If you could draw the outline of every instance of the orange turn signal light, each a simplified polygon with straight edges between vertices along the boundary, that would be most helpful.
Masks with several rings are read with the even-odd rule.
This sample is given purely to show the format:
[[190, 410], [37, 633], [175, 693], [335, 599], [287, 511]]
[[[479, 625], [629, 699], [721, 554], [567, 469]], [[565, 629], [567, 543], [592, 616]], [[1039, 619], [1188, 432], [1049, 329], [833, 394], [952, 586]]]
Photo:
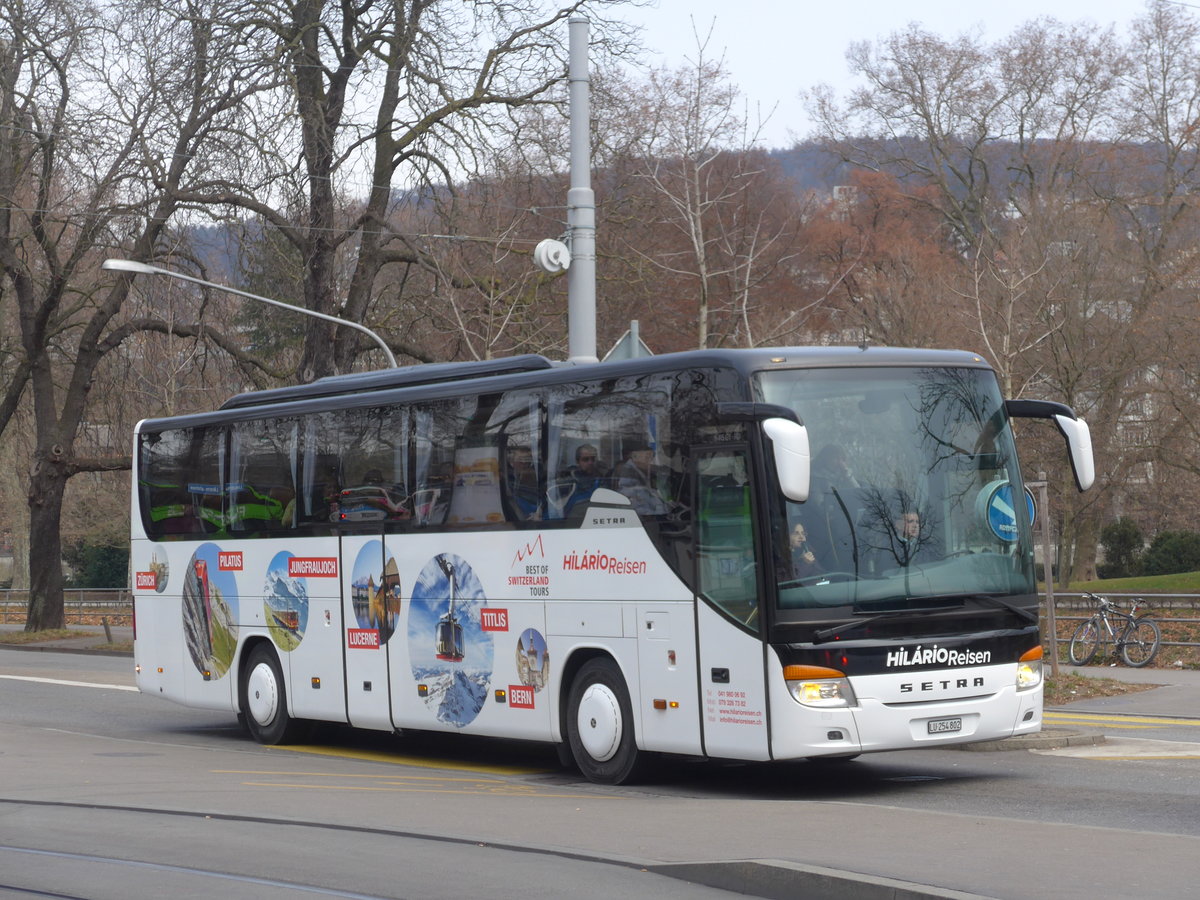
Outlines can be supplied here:
[[789, 665], [784, 668], [784, 678], [788, 681], [805, 681], [823, 679], [846, 678], [845, 674], [838, 670], [825, 667], [805, 665]]

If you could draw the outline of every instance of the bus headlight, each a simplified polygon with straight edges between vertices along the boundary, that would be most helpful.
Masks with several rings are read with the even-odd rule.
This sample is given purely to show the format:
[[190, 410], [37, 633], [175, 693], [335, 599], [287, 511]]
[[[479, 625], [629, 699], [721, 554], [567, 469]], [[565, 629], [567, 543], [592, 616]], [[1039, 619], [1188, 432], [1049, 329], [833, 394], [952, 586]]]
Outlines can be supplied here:
[[848, 678], [838, 670], [814, 666], [790, 665], [784, 668], [784, 677], [790, 693], [796, 701], [806, 706], [830, 708], [857, 706], [856, 699]]
[[1016, 687], [1018, 691], [1028, 690], [1036, 687], [1042, 683], [1042, 661], [1043, 651], [1040, 645], [1023, 654], [1019, 659], [1016, 676]]

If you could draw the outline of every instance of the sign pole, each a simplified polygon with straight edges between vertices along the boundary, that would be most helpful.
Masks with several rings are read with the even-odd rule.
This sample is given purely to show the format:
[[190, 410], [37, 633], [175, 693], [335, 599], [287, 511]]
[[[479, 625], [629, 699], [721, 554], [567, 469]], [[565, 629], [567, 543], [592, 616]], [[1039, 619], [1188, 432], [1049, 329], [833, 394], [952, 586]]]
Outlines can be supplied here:
[[1044, 472], [1038, 472], [1038, 481], [1029, 483], [1028, 487], [1038, 489], [1038, 502], [1041, 508], [1042, 514], [1039, 524], [1039, 529], [1042, 540], [1043, 568], [1046, 587], [1047, 644], [1050, 657], [1050, 674], [1056, 678], [1058, 673], [1057, 631], [1052, 562], [1052, 539], [1046, 476]]

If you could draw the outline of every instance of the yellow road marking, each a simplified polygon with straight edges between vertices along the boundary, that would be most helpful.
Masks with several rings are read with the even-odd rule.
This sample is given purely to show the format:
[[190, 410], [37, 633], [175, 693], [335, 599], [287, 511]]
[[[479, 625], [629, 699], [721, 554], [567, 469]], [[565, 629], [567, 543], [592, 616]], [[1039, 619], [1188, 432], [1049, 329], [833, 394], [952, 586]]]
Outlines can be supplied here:
[[497, 778], [443, 777], [415, 775], [334, 773], [294, 772], [267, 770], [221, 770], [212, 770], [214, 774], [225, 774], [241, 776], [280, 776], [292, 779], [306, 779], [326, 780], [330, 783], [307, 784], [297, 780], [287, 781], [243, 780], [242, 785], [295, 789], [349, 791], [442, 793], [472, 795], [516, 796], [566, 799], [622, 799], [612, 796], [573, 793], [541, 789], [535, 786], [514, 783]]
[[277, 749], [323, 756], [352, 759], [416, 767], [445, 769], [501, 775], [543, 774], [550, 770], [542, 768], [472, 764], [386, 753], [314, 746], [293, 745], [274, 747], [268, 745], [268, 749]]
[[279, 787], [295, 790], [300, 789], [317, 790], [379, 792], [422, 793], [469, 795], [515, 796], [579, 800], [586, 799], [622, 799], [614, 796], [596, 795], [584, 795], [543, 791], [532, 789], [521, 789], [511, 785], [498, 785], [494, 788], [473, 790], [432, 786], [409, 786], [387, 783], [377, 786], [318, 785], [295, 783], [242, 781], [243, 786]]
[[1200, 720], [1159, 717], [1146, 717], [1122, 715], [1110, 715], [1098, 713], [1067, 713], [1046, 711], [1043, 718], [1058, 721], [1101, 721], [1107, 723], [1131, 723], [1135, 725], [1179, 725], [1200, 727]]
[[1087, 757], [1091, 759], [1104, 760], [1132, 761], [1147, 760], [1200, 760], [1200, 755], [1188, 754], [1183, 754], [1179, 755], [1099, 755]]
[[[441, 782], [458, 781], [473, 783], [483, 782], [489, 780], [484, 778], [473, 778], [449, 776], [439, 777], [418, 775], [406, 776], [398, 776], [394, 774], [383, 774], [300, 772], [278, 770], [225, 770], [213, 770], [214, 774], [254, 775], [261, 776], [283, 776], [340, 779], [355, 779], [376, 781], [385, 779], [392, 780], [402, 777], [411, 781], [437, 781]], [[500, 784], [505, 783], [499, 779], [493, 779], [494, 783]]]

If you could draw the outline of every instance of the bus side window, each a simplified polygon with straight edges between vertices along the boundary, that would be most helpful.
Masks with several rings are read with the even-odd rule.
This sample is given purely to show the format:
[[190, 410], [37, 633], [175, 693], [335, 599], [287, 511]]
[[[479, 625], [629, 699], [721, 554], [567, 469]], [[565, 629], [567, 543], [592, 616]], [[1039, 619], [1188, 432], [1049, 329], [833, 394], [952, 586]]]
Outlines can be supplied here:
[[[496, 467], [497, 490], [492, 489], [490, 472], [475, 471], [476, 489], [471, 511], [476, 520], [514, 523], [537, 522], [547, 517], [547, 498], [545, 478], [545, 457], [541, 430], [541, 392], [520, 390], [481, 397], [478, 416], [487, 415], [487, 422], [482, 434], [471, 441], [477, 446], [474, 452], [483, 456], [475, 462], [476, 469], [483, 462]], [[459, 513], [469, 512], [467, 506], [457, 506]], [[456, 489], [461, 480], [456, 477]], [[478, 484], [486, 479], [489, 484]]]
[[458, 438], [474, 411], [475, 401], [471, 398], [461, 398], [456, 400], [442, 401], [414, 408], [412, 414], [413, 467], [412, 522], [418, 527], [439, 526], [446, 522], [454, 490], [455, 457]]
[[408, 410], [397, 406], [352, 410], [343, 423], [341, 466], [343, 477], [337, 501], [339, 522], [407, 522], [413, 514], [408, 475]]
[[262, 422], [234, 426], [231, 433], [230, 479], [226, 486], [229, 529], [236, 532], [275, 532], [284, 528], [284, 514], [295, 495], [292, 467], [295, 419], [272, 419]]
[[192, 429], [174, 429], [158, 433], [144, 433], [141, 437], [141, 470], [143, 474], [139, 487], [142, 498], [141, 506], [145, 517], [144, 525], [149, 537], [182, 536], [203, 533], [204, 526], [194, 507], [192, 494], [187, 490], [190, 479], [190, 461], [194, 446]]

